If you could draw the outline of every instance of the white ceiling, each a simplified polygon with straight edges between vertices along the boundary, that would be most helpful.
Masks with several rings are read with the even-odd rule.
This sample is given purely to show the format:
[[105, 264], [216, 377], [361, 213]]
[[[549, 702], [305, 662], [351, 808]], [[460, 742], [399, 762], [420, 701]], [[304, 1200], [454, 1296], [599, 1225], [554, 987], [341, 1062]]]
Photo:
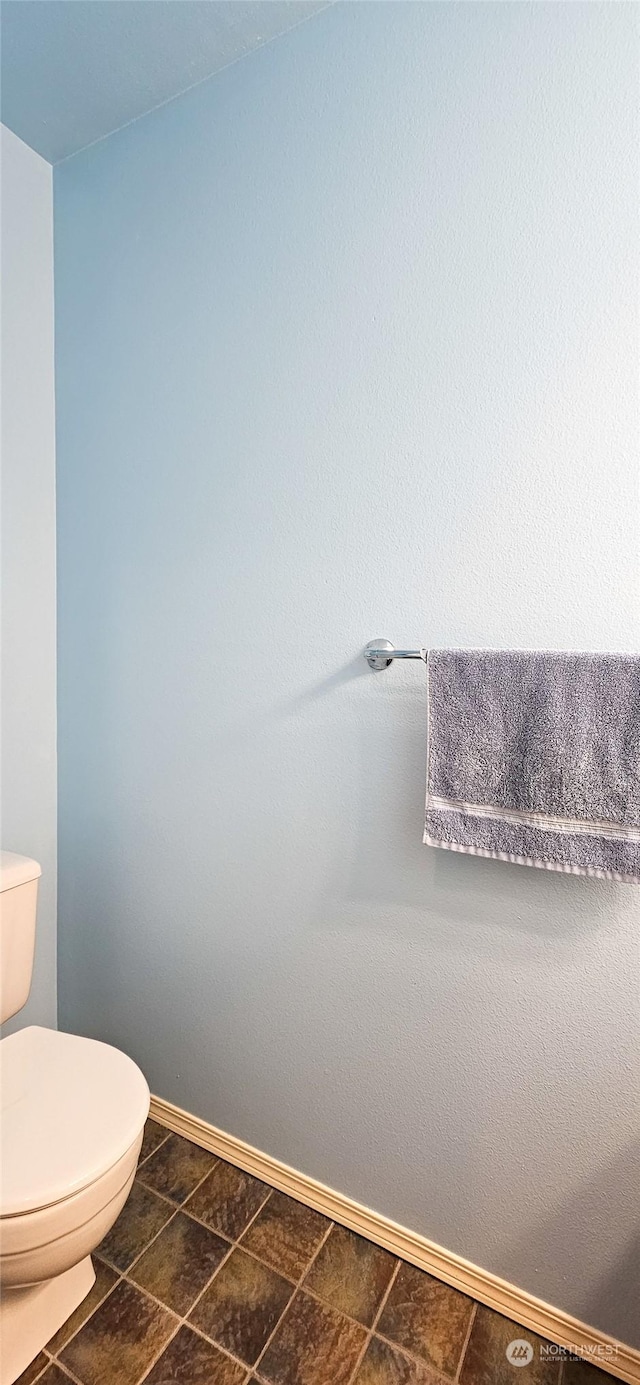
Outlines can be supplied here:
[[177, 95], [325, 8], [330, 0], [3, 0], [0, 13], [1, 31], [2, 122], [51, 163], [55, 163]]

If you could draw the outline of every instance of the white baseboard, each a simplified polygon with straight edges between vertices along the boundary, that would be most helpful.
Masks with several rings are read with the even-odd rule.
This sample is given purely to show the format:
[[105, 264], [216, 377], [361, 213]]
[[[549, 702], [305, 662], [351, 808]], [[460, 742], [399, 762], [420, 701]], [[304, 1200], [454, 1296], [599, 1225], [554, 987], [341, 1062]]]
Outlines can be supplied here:
[[437, 1245], [426, 1238], [361, 1205], [349, 1198], [158, 1097], [152, 1097], [150, 1115], [172, 1130], [349, 1228], [532, 1331], [579, 1354], [627, 1385], [640, 1385], [640, 1351], [626, 1345]]

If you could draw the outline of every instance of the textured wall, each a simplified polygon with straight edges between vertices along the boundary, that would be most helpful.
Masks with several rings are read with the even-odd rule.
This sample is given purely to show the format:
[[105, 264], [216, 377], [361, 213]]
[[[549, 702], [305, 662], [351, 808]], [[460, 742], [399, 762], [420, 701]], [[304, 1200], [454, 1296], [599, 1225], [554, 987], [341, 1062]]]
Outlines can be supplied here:
[[376, 635], [402, 643], [627, 649], [637, 647], [640, 612], [637, 369], [636, 51], [629, 5], [412, 4], [339, 6], [55, 171], [60, 551], [61, 986], [63, 1024], [120, 1043], [141, 1062], [155, 1091], [583, 1318], [637, 1342], [638, 1216], [631, 1174], [637, 1156], [640, 894], [634, 889], [439, 853], [422, 847], [426, 698], [419, 664], [372, 675], [358, 653]]
[[52, 170], [48, 164], [3, 126], [1, 132], [2, 400], [2, 508], [1, 565], [2, 607], [1, 823], [3, 848], [36, 858], [44, 869], [39, 896], [37, 943], [32, 989], [27, 1005], [3, 1032], [31, 1023], [56, 1025], [56, 698], [55, 469]]
[[103, 0], [82, 3], [54, 0], [24, 6], [24, 0], [2, 0], [2, 43], [0, 53], [0, 97], [3, 122], [53, 164], [110, 133], [242, 57], [322, 9], [327, 0], [217, 0], [213, 4], [197, 0], [126, 0], [126, 4]]

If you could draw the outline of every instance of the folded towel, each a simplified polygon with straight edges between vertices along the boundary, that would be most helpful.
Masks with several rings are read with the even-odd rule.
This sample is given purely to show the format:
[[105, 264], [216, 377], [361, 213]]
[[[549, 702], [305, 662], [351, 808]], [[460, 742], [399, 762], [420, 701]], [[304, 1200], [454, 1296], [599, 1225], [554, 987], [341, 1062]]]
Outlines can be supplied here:
[[640, 656], [463, 650], [429, 650], [427, 660], [428, 702], [428, 750], [425, 843], [431, 846], [575, 874], [640, 883]]

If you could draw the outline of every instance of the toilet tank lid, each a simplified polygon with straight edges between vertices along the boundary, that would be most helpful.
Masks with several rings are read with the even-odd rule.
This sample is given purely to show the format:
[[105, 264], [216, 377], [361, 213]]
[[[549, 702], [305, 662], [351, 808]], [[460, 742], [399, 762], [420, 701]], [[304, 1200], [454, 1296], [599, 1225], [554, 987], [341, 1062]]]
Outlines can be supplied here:
[[35, 860], [18, 854], [2, 851], [0, 855], [0, 892], [13, 888], [38, 878], [41, 874], [41, 867]]

